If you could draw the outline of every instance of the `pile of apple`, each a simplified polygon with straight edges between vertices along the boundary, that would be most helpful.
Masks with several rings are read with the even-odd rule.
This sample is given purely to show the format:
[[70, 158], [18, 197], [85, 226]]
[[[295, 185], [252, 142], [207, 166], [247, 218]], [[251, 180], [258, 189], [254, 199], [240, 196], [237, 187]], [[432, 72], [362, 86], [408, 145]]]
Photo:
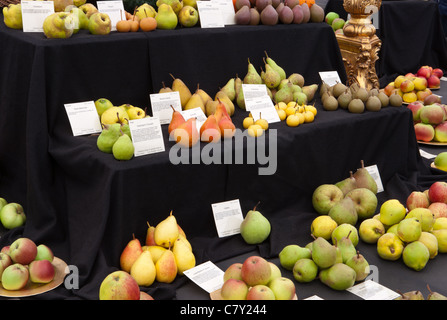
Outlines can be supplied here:
[[3, 247], [0, 253], [0, 276], [2, 287], [6, 290], [17, 291], [25, 288], [28, 283], [43, 284], [50, 283], [54, 278], [56, 270], [52, 263], [54, 258], [52, 250], [47, 246], [43, 244], [36, 245], [35, 242], [28, 238], [23, 237], [16, 240], [8, 246]]
[[332, 27], [332, 28], [336, 34], [338, 33], [343, 34], [343, 28], [346, 23], [346, 21], [342, 18], [340, 17], [338, 13], [331, 11], [332, 12], [328, 12], [325, 17], [325, 22]]
[[436, 142], [443, 143], [447, 142], [447, 109], [446, 105], [441, 103], [441, 98], [435, 95], [431, 95], [426, 98], [424, 102], [416, 101], [408, 104], [407, 108], [412, 111], [414, 127], [417, 140], [425, 142]]
[[7, 229], [11, 229], [22, 226], [26, 221], [26, 216], [23, 208], [21, 204], [12, 202], [8, 203], [6, 199], [0, 197], [0, 221], [3, 227]]
[[224, 281], [220, 293], [223, 300], [290, 300], [297, 299], [296, 294], [296, 290], [294, 282], [288, 278], [282, 276], [281, 271], [275, 264], [257, 255], [248, 257], [243, 263], [234, 263], [227, 268], [224, 273]]

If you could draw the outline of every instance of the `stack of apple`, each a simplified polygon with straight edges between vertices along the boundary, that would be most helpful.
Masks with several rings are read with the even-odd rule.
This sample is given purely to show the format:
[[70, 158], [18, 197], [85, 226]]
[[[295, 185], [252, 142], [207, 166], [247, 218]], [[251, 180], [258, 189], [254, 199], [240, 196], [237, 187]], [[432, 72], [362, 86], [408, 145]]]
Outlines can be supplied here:
[[36, 245], [35, 242], [28, 238], [22, 237], [14, 241], [11, 245], [3, 247], [0, 253], [0, 270], [1, 284], [5, 290], [17, 291], [25, 288], [28, 283], [43, 284], [50, 283], [54, 278], [56, 270], [52, 263], [54, 258], [52, 250], [47, 246], [43, 244]]
[[126, 246], [123, 250], [120, 257], [120, 269], [130, 274], [140, 286], [150, 286], [156, 281], [163, 283], [170, 283], [174, 281], [178, 275], [182, 275], [187, 270], [195, 266], [196, 260], [190, 243], [181, 227], [179, 226], [175, 217], [171, 212], [169, 216], [155, 226], [148, 225], [144, 246], [142, 246], [140, 240], [134, 237]]
[[11, 229], [22, 226], [26, 221], [26, 216], [23, 208], [21, 204], [12, 202], [8, 203], [6, 199], [0, 197], [0, 220], [3, 226], [7, 229]]
[[304, 123], [310, 123], [314, 121], [317, 115], [317, 109], [314, 105], [310, 105], [306, 104], [301, 105], [295, 101], [291, 101], [286, 104], [286, 103], [282, 101], [275, 104], [275, 108], [281, 121], [286, 121], [287, 126], [296, 127]]
[[225, 270], [224, 277], [224, 281], [220, 293], [223, 300], [291, 300], [296, 299], [296, 290], [295, 285], [291, 279], [282, 276], [281, 271], [275, 264], [257, 255], [248, 257], [243, 263], [235, 263], [231, 265]]
[[343, 28], [346, 23], [346, 21], [342, 18], [340, 17], [338, 13], [331, 11], [332, 12], [328, 12], [325, 17], [325, 22], [331, 26], [335, 33], [343, 34]]
[[447, 142], [447, 109], [446, 105], [442, 104], [439, 96], [431, 95], [426, 98], [424, 103], [417, 101], [411, 103], [406, 107], [412, 111], [414, 127], [417, 140], [425, 142], [436, 142], [443, 143]]

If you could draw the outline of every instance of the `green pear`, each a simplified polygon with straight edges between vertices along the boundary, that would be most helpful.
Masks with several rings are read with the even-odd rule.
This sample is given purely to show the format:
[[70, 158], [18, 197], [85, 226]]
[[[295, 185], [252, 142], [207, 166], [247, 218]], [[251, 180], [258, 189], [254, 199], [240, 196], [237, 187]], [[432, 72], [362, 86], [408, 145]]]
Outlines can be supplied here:
[[267, 52], [265, 52], [266, 57], [265, 59], [267, 64], [279, 74], [280, 78], [280, 80], [286, 79], [286, 74], [283, 68], [278, 65], [273, 59], [268, 56]]
[[343, 237], [348, 236], [351, 240], [353, 245], [356, 247], [359, 241], [358, 231], [356, 227], [350, 224], [344, 223], [342, 224], [337, 226], [332, 233], [331, 236], [332, 243], [335, 244], [339, 242]]
[[418, 241], [414, 241], [406, 245], [402, 253], [402, 257], [405, 265], [414, 270], [419, 271], [423, 269], [426, 265], [430, 258], [430, 254], [428, 249], [422, 242]]
[[336, 247], [329, 243], [328, 241], [321, 237], [319, 237], [313, 241], [311, 253], [313, 261], [321, 268], [328, 268], [335, 264], [337, 257], [337, 252]]
[[178, 18], [172, 7], [168, 4], [162, 3], [158, 8], [158, 12], [155, 18], [157, 22], [157, 28], [160, 29], [171, 30], [176, 28], [178, 23]]
[[293, 101], [293, 86], [289, 81], [289, 83], [285, 85], [275, 93], [274, 100], [275, 98], [275, 103], [283, 102], [287, 104], [288, 103], [291, 101]]
[[133, 143], [131, 139], [128, 135], [121, 132], [121, 135], [113, 145], [112, 149], [112, 153], [115, 159], [118, 160], [129, 160], [133, 157], [135, 149]]
[[136, 281], [140, 286], [148, 286], [152, 285], [155, 280], [156, 276], [156, 272], [155, 265], [152, 258], [150, 251], [145, 250], [141, 252], [141, 253], [136, 260], [132, 265], [130, 272], [130, 274]]
[[412, 218], [417, 218], [420, 222], [422, 231], [426, 231], [427, 232], [432, 230], [435, 220], [435, 218], [431, 210], [427, 208], [415, 208], [410, 211], [409, 211], [405, 217], [405, 219]]
[[336, 241], [336, 247], [340, 249], [342, 258], [342, 262], [344, 263], [348, 260], [353, 256], [357, 254], [357, 251], [351, 240], [350, 235], [351, 231], [347, 234], [349, 235], [344, 236], [339, 240]]
[[322, 283], [326, 284], [326, 285], [335, 290], [345, 290], [353, 286], [357, 275], [354, 269], [345, 264], [341, 263], [337, 263], [332, 266], [328, 268], [321, 270], [319, 274], [319, 277]]
[[260, 75], [254, 66], [250, 61], [248, 58], [248, 63], [247, 72], [243, 80], [243, 83], [246, 84], [262, 84], [262, 80]]
[[3, 16], [5, 25], [9, 28], [16, 29], [23, 29], [22, 14], [21, 6], [20, 2], [16, 4], [9, 3], [8, 6], [3, 7]]
[[357, 187], [355, 177], [354, 179], [353, 174], [351, 170], [350, 172], [350, 176], [334, 184], [342, 190], [344, 195], [345, 195], [349, 192]]
[[346, 223], [354, 225], [358, 222], [358, 216], [357, 212], [356, 207], [353, 200], [348, 197], [346, 197], [334, 204], [334, 206], [329, 210], [328, 215], [339, 225]]
[[421, 234], [422, 230], [421, 224], [419, 220], [416, 218], [409, 218], [407, 219], [403, 219], [403, 220], [399, 222], [397, 229], [397, 234], [402, 241], [407, 242], [412, 242], [418, 240]]
[[294, 244], [291, 244], [286, 246], [280, 251], [279, 255], [280, 265], [287, 270], [292, 270], [296, 262], [301, 259], [306, 258], [311, 258], [311, 252], [308, 248], [304, 248], [298, 245]]
[[431, 290], [428, 284], [427, 287], [427, 288], [429, 292], [429, 295], [427, 296], [427, 300], [447, 300], [447, 296], [445, 296], [437, 292]]
[[240, 226], [240, 232], [242, 236], [246, 243], [251, 244], [259, 244], [263, 242], [270, 235], [271, 229], [271, 225], [267, 218], [258, 211], [256, 210], [257, 204], [252, 210], [248, 211], [245, 217]]
[[297, 73], [291, 73], [287, 79], [294, 84], [299, 85], [297, 86], [303, 87], [305, 82], [305, 80], [303, 76], [301, 74]]
[[231, 101], [234, 101], [236, 98], [236, 91], [235, 82], [235, 78], [230, 78], [227, 82], [221, 89], [221, 91], [223, 91]]
[[363, 280], [369, 275], [370, 271], [369, 263], [367, 261], [364, 256], [357, 251], [357, 253], [350, 258], [344, 263], [353, 269], [356, 273], [356, 281], [361, 281]]
[[296, 262], [293, 267], [293, 275], [294, 279], [301, 283], [305, 283], [313, 281], [316, 278], [318, 274], [318, 267], [312, 259], [308, 258], [303, 258], [296, 261]]
[[266, 63], [264, 59], [265, 67], [265, 71], [264, 76], [263, 78], [264, 82], [268, 88], [273, 89], [271, 88], [276, 88], [279, 84], [281, 80], [280, 74], [267, 63]]
[[114, 124], [106, 125], [108, 124], [102, 125], [103, 129], [97, 139], [97, 146], [100, 151], [107, 153], [112, 153], [112, 150], [113, 146], [120, 136], [120, 129], [121, 125], [118, 123]]
[[366, 168], [364, 166], [364, 162], [365, 161], [361, 160], [361, 168], [357, 169], [353, 176], [354, 176], [358, 188], [366, 188], [370, 190], [375, 194], [377, 194], [378, 189], [377, 184]]
[[397, 291], [400, 295], [400, 297], [399, 297], [394, 300], [424, 300], [424, 297], [422, 293], [418, 290], [416, 291], [411, 291], [403, 293]]
[[158, 0], [156, 3], [156, 5], [159, 9], [162, 3], [163, 4], [167, 4], [171, 6], [177, 16], [183, 7], [183, 5], [184, 5], [182, 0]]

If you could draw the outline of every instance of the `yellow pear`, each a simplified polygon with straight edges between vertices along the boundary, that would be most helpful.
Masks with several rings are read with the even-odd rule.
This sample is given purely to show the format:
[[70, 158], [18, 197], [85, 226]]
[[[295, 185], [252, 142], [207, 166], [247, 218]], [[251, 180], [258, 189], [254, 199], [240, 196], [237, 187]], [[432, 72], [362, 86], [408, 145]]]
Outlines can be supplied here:
[[170, 283], [174, 281], [176, 277], [178, 271], [176, 262], [175, 257], [169, 246], [168, 250], [165, 251], [160, 257], [155, 264], [156, 274], [156, 281], [163, 283]]
[[183, 272], [195, 266], [196, 260], [194, 255], [190, 248], [190, 245], [186, 243], [186, 239], [179, 237], [174, 243], [172, 251], [174, 255], [177, 266], [177, 271], [179, 275], [183, 275]]
[[160, 246], [154, 245], [151, 246], [146, 246], [142, 249], [149, 251], [151, 254], [153, 262], [155, 263], [164, 252], [165, 251], [169, 249]]
[[181, 104], [182, 108], [184, 108], [189, 100], [191, 98], [192, 94], [190, 90], [187, 86], [181, 79], [177, 78], [176, 78], [171, 74], [172, 79], [173, 77], [173, 82], [171, 86], [171, 90], [179, 92]]
[[206, 112], [205, 107], [205, 105], [202, 98], [198, 93], [194, 93], [188, 101], [183, 109], [183, 110], [187, 110], [197, 108], [201, 108], [204, 113]]
[[192, 247], [190, 243], [187, 239], [186, 236], [182, 235], [184, 234], [179, 234], [178, 238], [177, 239], [177, 240], [180, 239], [187, 245], [190, 250], [192, 250]]
[[169, 216], [165, 219], [157, 224], [155, 228], [154, 235], [155, 244], [163, 247], [168, 248], [170, 243], [173, 243], [177, 239], [179, 234], [179, 230], [177, 222], [175, 217], [171, 211]]
[[211, 100], [211, 101], [213, 100], [209, 94], [205, 91], [199, 87], [199, 83], [197, 86], [196, 93], [197, 93], [201, 96], [205, 106], [207, 102]]
[[156, 276], [156, 272], [155, 265], [152, 258], [150, 251], [144, 250], [133, 264], [130, 271], [131, 276], [133, 277], [140, 286], [150, 286], [155, 280]]
[[225, 106], [227, 110], [227, 112], [231, 117], [234, 113], [235, 109], [234, 104], [228, 96], [224, 91], [221, 90], [217, 92], [215, 96], [215, 100], [219, 100], [224, 103]]

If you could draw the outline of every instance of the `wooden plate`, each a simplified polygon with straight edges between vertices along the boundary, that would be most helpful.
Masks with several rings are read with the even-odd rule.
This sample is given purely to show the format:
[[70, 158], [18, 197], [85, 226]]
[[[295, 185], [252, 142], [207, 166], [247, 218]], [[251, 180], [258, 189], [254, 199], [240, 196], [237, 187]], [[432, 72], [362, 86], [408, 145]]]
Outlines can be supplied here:
[[23, 297], [27, 297], [37, 295], [54, 289], [63, 283], [66, 274], [67, 265], [64, 261], [57, 257], [54, 257], [53, 264], [55, 268], [55, 274], [54, 278], [50, 283], [44, 284], [38, 284], [30, 282], [26, 285], [24, 289], [18, 290], [8, 290], [4, 289], [0, 282], [0, 296], [7, 297], [16, 297], [14, 298]]
[[[218, 289], [218, 290], [211, 292], [210, 295], [211, 300], [223, 300], [222, 296], [221, 295], [221, 289]], [[296, 293], [292, 300], [298, 300]]]

